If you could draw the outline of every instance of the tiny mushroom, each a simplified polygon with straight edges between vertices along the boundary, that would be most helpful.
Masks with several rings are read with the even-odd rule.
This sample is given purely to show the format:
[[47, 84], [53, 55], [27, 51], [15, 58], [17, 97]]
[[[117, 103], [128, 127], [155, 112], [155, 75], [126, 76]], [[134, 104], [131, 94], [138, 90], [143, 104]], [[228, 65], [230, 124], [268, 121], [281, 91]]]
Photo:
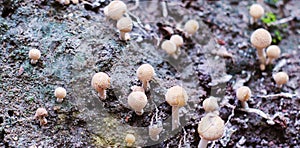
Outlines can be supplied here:
[[46, 109], [44, 108], [38, 108], [36, 111], [34, 118], [39, 120], [40, 122], [41, 127], [42, 125], [46, 125], [47, 123], [47, 119], [44, 117], [48, 116], [48, 113]]
[[131, 92], [128, 97], [128, 105], [134, 110], [137, 115], [142, 115], [144, 111], [145, 110], [143, 110], [145, 106], [146, 106], [148, 101], [147, 98], [147, 97], [144, 92], [136, 91], [135, 92]]
[[244, 109], [248, 109], [249, 108], [247, 102], [245, 101], [248, 101], [251, 96], [251, 92], [250, 88], [246, 86], [243, 86], [239, 88], [236, 90], [236, 95], [237, 99], [241, 101], [242, 106]]
[[173, 42], [169, 40], [165, 40], [161, 45], [161, 48], [167, 52], [167, 54], [171, 55], [174, 59], [177, 59], [178, 57], [177, 52], [176, 54], [177, 49], [176, 44]]
[[266, 52], [267, 56], [267, 59], [266, 63], [267, 65], [272, 63], [273, 60], [278, 58], [279, 57], [281, 52], [280, 48], [276, 45], [272, 45], [268, 47]]
[[106, 88], [107, 90], [110, 86], [110, 78], [106, 73], [102, 72], [97, 72], [99, 73], [94, 74], [93, 79], [92, 77], [91, 85], [98, 93], [101, 99], [106, 99]]
[[203, 101], [203, 107], [206, 113], [212, 112], [218, 114], [219, 114], [219, 110], [218, 112], [219, 106], [217, 100], [217, 98], [216, 97], [212, 97], [212, 96], [208, 98]]
[[173, 44], [174, 42], [177, 47], [177, 52], [176, 50], [178, 56], [181, 52], [180, 49], [181, 46], [183, 46], [184, 42], [182, 37], [179, 35], [172, 35], [170, 39], [171, 42], [172, 40]]
[[161, 121], [157, 122], [159, 123], [151, 124], [149, 127], [149, 135], [150, 139], [154, 141], [158, 141], [159, 139], [159, 135], [162, 131], [163, 130], [163, 126]]
[[260, 29], [255, 30], [252, 34], [250, 39], [252, 44], [257, 50], [257, 54], [259, 58], [260, 64], [260, 68], [261, 70], [265, 70], [266, 59], [264, 49], [265, 48], [271, 44], [272, 40], [271, 34], [266, 30], [262, 28], [258, 28]]
[[109, 5], [107, 7], [107, 16], [112, 19], [114, 20], [118, 20], [126, 13], [127, 9], [127, 7], [125, 3], [119, 0], [114, 0], [112, 1], [111, 1]]
[[188, 20], [184, 26], [184, 29], [187, 33], [191, 35], [196, 33], [199, 28], [199, 25], [197, 21], [195, 20], [189, 20], [189, 22]]
[[257, 22], [257, 19], [261, 18], [264, 14], [264, 8], [259, 4], [252, 4], [250, 7], [250, 8], [249, 12], [252, 17], [253, 21], [253, 22]]
[[57, 98], [57, 102], [61, 103], [66, 96], [66, 89], [65, 89], [62, 87], [58, 87], [56, 88], [54, 93], [56, 98]]
[[31, 64], [36, 64], [38, 60], [39, 58], [40, 60], [41, 54], [40, 50], [36, 49], [31, 49], [29, 52], [29, 57], [31, 60]]
[[180, 124], [179, 119], [179, 108], [182, 107], [187, 104], [188, 96], [184, 88], [181, 87], [177, 85], [178, 86], [174, 86], [168, 89], [166, 95], [165, 93], [165, 98], [167, 102], [171, 107], [172, 105], [172, 130], [176, 129], [178, 128]]
[[222, 137], [224, 132], [225, 126], [224, 121], [217, 115], [212, 113], [208, 113], [202, 118], [198, 125], [198, 129], [197, 130], [201, 138], [200, 142], [199, 143], [198, 148], [206, 148], [207, 146], [208, 141], [211, 141], [216, 140]]
[[288, 74], [285, 72], [279, 72], [273, 75], [273, 79], [274, 79], [278, 87], [281, 88], [283, 84], [286, 84], [288, 82], [289, 78]]
[[121, 18], [119, 21], [118, 19], [117, 26], [118, 30], [119, 28], [120, 33], [119, 38], [124, 41], [129, 40], [130, 38], [130, 36], [126, 36], [127, 33], [131, 31], [133, 27], [132, 20], [128, 17], [125, 17]]
[[130, 147], [134, 144], [135, 140], [136, 140], [134, 135], [132, 134], [127, 134], [125, 138], [126, 145]]
[[144, 91], [147, 91], [148, 89], [149, 86], [150, 88], [149, 81], [152, 80], [155, 74], [154, 68], [149, 64], [143, 64], [137, 69], [136, 73], [139, 80], [142, 81], [142, 86], [144, 89]]

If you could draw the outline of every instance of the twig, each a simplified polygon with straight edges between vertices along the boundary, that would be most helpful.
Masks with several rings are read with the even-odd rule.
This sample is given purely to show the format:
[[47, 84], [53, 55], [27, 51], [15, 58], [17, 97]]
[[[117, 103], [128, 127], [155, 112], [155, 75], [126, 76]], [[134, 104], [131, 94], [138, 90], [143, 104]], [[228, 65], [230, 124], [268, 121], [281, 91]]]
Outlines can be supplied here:
[[135, 0], [135, 5], [131, 8], [129, 8], [129, 12], [130, 11], [137, 9], [139, 6], [139, 2], [140, 4], [139, 0]]
[[271, 117], [269, 117], [271, 116], [258, 109], [252, 108], [248, 108], [246, 109], [242, 108], [239, 110], [244, 111], [250, 113], [255, 113], [266, 119], [267, 119], [267, 123], [271, 125], [274, 125], [275, 123]]
[[295, 94], [285, 93], [281, 93], [279, 94], [274, 94], [268, 95], [258, 96], [256, 97], [263, 98], [273, 98], [273, 99], [278, 97], [291, 98], [298, 96]]
[[163, 1], [161, 2], [162, 8], [163, 17], [167, 17], [168, 15], [168, 9], [167, 11], [166, 1]]
[[278, 20], [274, 22], [268, 24], [268, 26], [274, 25], [278, 25], [281, 24], [286, 23], [294, 19], [294, 16], [289, 16], [289, 17]]

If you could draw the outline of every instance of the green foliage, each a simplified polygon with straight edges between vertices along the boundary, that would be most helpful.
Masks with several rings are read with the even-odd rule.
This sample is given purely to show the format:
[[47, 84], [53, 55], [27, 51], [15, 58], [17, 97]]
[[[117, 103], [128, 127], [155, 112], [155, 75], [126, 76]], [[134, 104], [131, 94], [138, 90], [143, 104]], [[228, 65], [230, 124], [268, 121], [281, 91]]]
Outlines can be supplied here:
[[282, 36], [279, 30], [275, 30], [274, 33], [274, 37], [273, 35], [272, 42], [273, 44], [277, 44], [282, 40]]
[[265, 13], [267, 14], [261, 19], [263, 23], [268, 24], [276, 21], [276, 15], [274, 13], [270, 12], [267, 12], [269, 13]]

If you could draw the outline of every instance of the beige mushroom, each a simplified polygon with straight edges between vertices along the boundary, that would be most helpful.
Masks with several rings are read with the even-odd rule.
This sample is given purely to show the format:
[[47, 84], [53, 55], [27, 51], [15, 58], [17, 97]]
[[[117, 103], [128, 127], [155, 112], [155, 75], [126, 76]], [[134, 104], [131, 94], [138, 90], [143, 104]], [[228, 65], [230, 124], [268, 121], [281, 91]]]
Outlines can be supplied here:
[[56, 88], [54, 93], [56, 98], [57, 98], [57, 102], [61, 103], [66, 96], [66, 91], [63, 87], [60, 87]]
[[144, 110], [144, 108], [147, 104], [148, 100], [147, 99], [147, 95], [146, 97], [145, 93], [138, 91], [137, 91], [130, 93], [130, 95], [128, 97], [128, 105], [134, 110], [137, 115], [142, 115], [144, 111], [143, 108]]
[[36, 49], [31, 49], [29, 52], [29, 57], [31, 60], [31, 64], [36, 64], [39, 59], [40, 59], [41, 55], [41, 54], [40, 50]]
[[158, 122], [158, 123], [150, 125], [149, 128], [149, 135], [150, 139], [154, 141], [158, 141], [159, 139], [159, 134], [162, 132], [163, 128], [162, 122]]
[[288, 74], [285, 72], [279, 72], [273, 75], [273, 79], [274, 79], [278, 87], [281, 88], [283, 84], [286, 84], [288, 82], [289, 78]]
[[126, 36], [127, 33], [131, 31], [133, 27], [132, 20], [128, 17], [125, 17], [121, 18], [119, 21], [118, 19], [117, 26], [117, 27], [120, 32], [120, 39], [125, 41], [131, 39], [127, 37], [129, 36]]
[[135, 140], [136, 140], [134, 135], [132, 134], [127, 134], [125, 138], [126, 145], [130, 147], [134, 144]]
[[199, 23], [195, 20], [189, 20], [189, 22], [188, 20], [184, 26], [184, 31], [185, 31], [190, 35], [195, 34], [199, 28]]
[[244, 109], [248, 109], [249, 108], [247, 102], [251, 97], [251, 92], [250, 88], [246, 86], [243, 86], [241, 87], [236, 90], [236, 95], [237, 99], [241, 101], [241, 104]]
[[215, 97], [212, 97], [212, 96], [208, 98], [203, 101], [203, 107], [206, 113], [212, 112], [218, 114], [219, 114], [219, 106], [217, 100], [219, 100]]
[[250, 39], [252, 44], [257, 50], [257, 54], [259, 58], [260, 64], [260, 68], [261, 70], [265, 70], [266, 58], [264, 50], [264, 48], [268, 47], [271, 44], [272, 40], [271, 34], [266, 30], [262, 28], [255, 30], [252, 34]]
[[109, 5], [107, 7], [107, 16], [112, 19], [114, 20], [118, 20], [126, 13], [127, 9], [127, 7], [125, 3], [121, 1], [117, 0], [113, 0], [115, 1], [111, 1]]
[[179, 58], [178, 57], [177, 52], [176, 54], [177, 48], [177, 47], [175, 43], [169, 40], [165, 40], [161, 45], [161, 47], [165, 52], [166, 50], [166, 53], [170, 55], [175, 59]]
[[281, 52], [280, 48], [276, 45], [272, 45], [268, 47], [266, 52], [267, 54], [267, 59], [266, 63], [267, 65], [272, 63], [273, 60], [279, 58]]
[[171, 42], [175, 43], [176, 47], [177, 47], [176, 54], [179, 55], [180, 55], [181, 52], [180, 47], [183, 46], [184, 42], [182, 37], [179, 35], [172, 35], [170, 39]]
[[225, 126], [224, 121], [217, 115], [212, 113], [208, 113], [202, 118], [198, 125], [198, 132], [201, 138], [201, 139], [199, 143], [198, 148], [206, 148], [207, 146], [208, 141], [211, 141], [216, 140], [222, 137], [224, 132]]
[[94, 74], [94, 75], [91, 82], [91, 86], [97, 91], [99, 95], [102, 100], [106, 99], [106, 88], [107, 90], [110, 86], [110, 78], [107, 74], [103, 72], [101, 72]]
[[137, 69], [136, 73], [138, 78], [142, 83], [142, 87], [143, 87], [146, 92], [150, 86], [149, 83], [150, 80], [152, 80], [155, 74], [154, 68], [149, 64], [143, 64]]
[[259, 4], [252, 4], [250, 7], [249, 12], [252, 17], [253, 22], [257, 22], [257, 19], [261, 18], [264, 14], [264, 8]]
[[72, 0], [73, 5], [74, 4], [78, 4], [79, 2], [79, 0]]
[[167, 102], [171, 107], [172, 105], [172, 130], [176, 129], [178, 128], [180, 124], [179, 115], [179, 108], [182, 107], [187, 104], [188, 98], [188, 96], [184, 88], [181, 87], [177, 85], [178, 86], [174, 86], [168, 89], [166, 95], [165, 93], [165, 98]]
[[38, 108], [36, 111], [34, 118], [40, 121], [40, 125], [42, 126], [47, 124], [47, 119], [44, 117], [48, 116], [48, 113], [46, 109], [44, 108]]

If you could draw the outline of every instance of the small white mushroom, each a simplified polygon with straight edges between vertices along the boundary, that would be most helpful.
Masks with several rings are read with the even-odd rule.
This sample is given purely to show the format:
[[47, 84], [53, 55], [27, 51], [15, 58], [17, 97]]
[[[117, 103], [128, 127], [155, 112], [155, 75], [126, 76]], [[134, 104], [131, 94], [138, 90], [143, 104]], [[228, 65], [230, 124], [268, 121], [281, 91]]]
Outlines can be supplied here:
[[40, 125], [42, 126], [47, 124], [47, 119], [44, 117], [48, 116], [48, 113], [46, 109], [44, 108], [38, 108], [36, 111], [34, 118], [39, 120], [40, 121]]
[[41, 54], [40, 50], [36, 49], [31, 49], [29, 52], [29, 57], [31, 60], [31, 64], [36, 64], [38, 60], [39, 58], [40, 60]]
[[136, 91], [131, 93], [130, 94], [128, 97], [128, 105], [134, 110], [137, 115], [142, 115], [144, 111], [145, 110], [143, 110], [147, 103], [148, 102], [147, 97], [144, 92]]
[[190, 35], [195, 34], [199, 28], [199, 23], [195, 20], [189, 20], [189, 22], [188, 20], [184, 26], [184, 31], [185, 31]]
[[259, 4], [252, 4], [250, 7], [249, 12], [252, 17], [254, 23], [258, 21], [256, 20], [260, 18], [264, 15], [264, 8]]
[[56, 88], [54, 93], [56, 98], [57, 98], [57, 102], [61, 103], [66, 96], [66, 91], [63, 87], [60, 87]]
[[243, 86], [239, 88], [236, 90], [236, 95], [237, 99], [241, 101], [242, 106], [244, 109], [248, 109], [249, 108], [247, 102], [251, 97], [251, 92], [250, 88], [246, 86]]
[[127, 134], [125, 138], [126, 145], [130, 147], [134, 144], [135, 140], [136, 140], [134, 135], [132, 134]]
[[279, 57], [281, 52], [280, 48], [276, 45], [272, 45], [268, 47], [266, 52], [267, 54], [267, 59], [266, 63], [267, 65], [272, 63], [273, 60], [278, 58]]
[[118, 20], [126, 13], [127, 9], [127, 7], [125, 3], [121, 1], [117, 0], [112, 0], [114, 1], [111, 1], [109, 5], [107, 7], [107, 16], [112, 19], [114, 20]]
[[106, 99], [106, 88], [107, 90], [110, 86], [110, 78], [107, 74], [103, 72], [101, 72], [94, 74], [94, 75], [91, 82], [91, 86], [97, 91], [99, 95], [102, 100]]
[[127, 33], [131, 31], [133, 27], [132, 20], [128, 17], [125, 17], [121, 18], [119, 21], [118, 19], [117, 26], [117, 27], [120, 32], [120, 36], [119, 36], [121, 40], [125, 41], [130, 39], [130, 36], [128, 39], [128, 36], [126, 36]]
[[288, 82], [289, 78], [288, 74], [285, 72], [279, 72], [273, 75], [273, 79], [274, 79], [278, 87], [281, 88], [283, 84], [286, 84]]
[[142, 87], [143, 87], [146, 92], [150, 86], [149, 83], [150, 80], [152, 80], [155, 74], [154, 68], [149, 64], [143, 64], [137, 69], [136, 73], [138, 78], [142, 83]]

